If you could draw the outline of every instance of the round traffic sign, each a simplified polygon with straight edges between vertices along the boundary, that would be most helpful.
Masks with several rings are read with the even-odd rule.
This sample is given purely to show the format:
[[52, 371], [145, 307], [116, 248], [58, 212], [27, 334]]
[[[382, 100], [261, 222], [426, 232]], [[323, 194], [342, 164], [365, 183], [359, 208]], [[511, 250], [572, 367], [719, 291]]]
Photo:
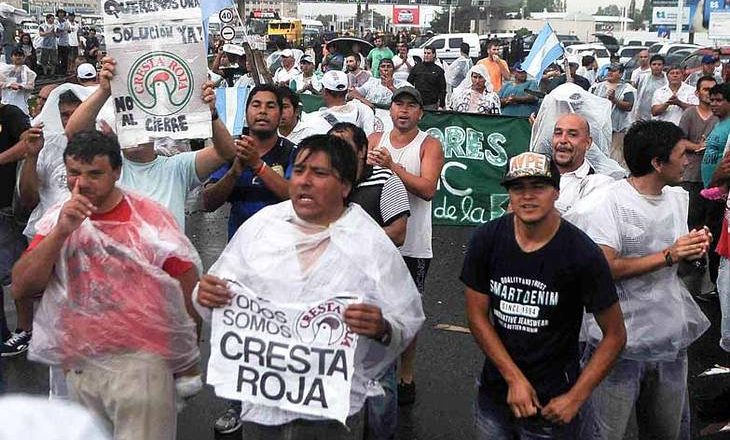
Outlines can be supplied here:
[[231, 23], [235, 18], [235, 14], [233, 10], [234, 9], [227, 8], [226, 9], [222, 9], [219, 13], [219, 18], [221, 22], [226, 23]]
[[235, 36], [235, 31], [233, 27], [231, 26], [223, 26], [220, 31], [221, 38], [226, 41], [232, 41]]

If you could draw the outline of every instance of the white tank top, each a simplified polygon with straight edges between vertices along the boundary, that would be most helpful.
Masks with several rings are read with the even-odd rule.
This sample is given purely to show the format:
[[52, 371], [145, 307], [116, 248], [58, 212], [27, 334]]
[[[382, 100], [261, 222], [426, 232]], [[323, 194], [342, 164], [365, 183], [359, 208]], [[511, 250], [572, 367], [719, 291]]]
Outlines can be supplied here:
[[[413, 194], [409, 190], [408, 195], [410, 206], [410, 216], [407, 222], [406, 240], [400, 249], [402, 256], [417, 258], [432, 258], [432, 217], [431, 201], [427, 201]], [[407, 145], [401, 148], [394, 148], [390, 142], [390, 131], [383, 132], [378, 147], [387, 148], [394, 162], [403, 166], [408, 172], [417, 176], [421, 176], [421, 150], [423, 143], [428, 135], [426, 132], [419, 130], [417, 136]]]

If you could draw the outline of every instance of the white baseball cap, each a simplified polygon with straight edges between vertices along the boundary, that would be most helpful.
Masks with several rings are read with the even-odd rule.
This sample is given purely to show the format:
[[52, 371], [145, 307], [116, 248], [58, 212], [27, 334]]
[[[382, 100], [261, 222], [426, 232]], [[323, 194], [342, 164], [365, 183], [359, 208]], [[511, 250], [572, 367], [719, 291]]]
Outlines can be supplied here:
[[330, 70], [324, 74], [321, 81], [324, 88], [329, 90], [336, 91], [347, 91], [349, 83], [347, 75], [343, 71]]
[[97, 72], [94, 66], [89, 63], [83, 63], [78, 66], [77, 71], [77, 78], [82, 79], [93, 79], [97, 77]]
[[281, 56], [284, 57], [293, 57], [293, 52], [289, 49], [285, 49], [281, 51]]

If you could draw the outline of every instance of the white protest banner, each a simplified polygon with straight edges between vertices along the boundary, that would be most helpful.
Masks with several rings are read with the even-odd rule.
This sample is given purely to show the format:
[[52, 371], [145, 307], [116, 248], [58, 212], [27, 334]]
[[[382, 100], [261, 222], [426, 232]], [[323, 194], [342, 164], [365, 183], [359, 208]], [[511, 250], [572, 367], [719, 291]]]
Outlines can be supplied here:
[[175, 139], [207, 138], [212, 135], [210, 109], [201, 99], [202, 85], [207, 78], [207, 59], [199, 0], [153, 0], [141, 2], [128, 2], [112, 0], [102, 0], [101, 6], [104, 16], [104, 31], [108, 54], [117, 61], [112, 90], [116, 120], [116, 131], [123, 149], [163, 137]]
[[214, 387], [217, 396], [340, 421], [344, 424], [349, 412], [350, 400], [357, 336], [344, 322], [344, 310], [351, 303], [359, 302], [359, 297], [352, 295], [335, 295], [315, 304], [275, 304], [258, 297], [245, 286], [229, 282], [229, 289], [235, 294], [230, 306], [213, 310], [212, 321], [211, 350], [206, 381]]

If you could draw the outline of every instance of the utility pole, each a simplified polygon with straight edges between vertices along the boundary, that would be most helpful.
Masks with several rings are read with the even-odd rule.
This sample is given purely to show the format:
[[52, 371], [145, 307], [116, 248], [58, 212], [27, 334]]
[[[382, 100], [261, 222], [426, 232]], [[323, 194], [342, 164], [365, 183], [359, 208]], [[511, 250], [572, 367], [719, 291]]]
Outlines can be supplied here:
[[684, 19], [683, 18], [684, 0], [678, 0], [677, 9], [677, 13], [675, 38], [676, 42], [680, 42], [682, 35], [682, 30]]
[[245, 1], [246, 0], [237, 0], [237, 7], [239, 16], [243, 22], [243, 23], [240, 24], [245, 27], [246, 22]]

